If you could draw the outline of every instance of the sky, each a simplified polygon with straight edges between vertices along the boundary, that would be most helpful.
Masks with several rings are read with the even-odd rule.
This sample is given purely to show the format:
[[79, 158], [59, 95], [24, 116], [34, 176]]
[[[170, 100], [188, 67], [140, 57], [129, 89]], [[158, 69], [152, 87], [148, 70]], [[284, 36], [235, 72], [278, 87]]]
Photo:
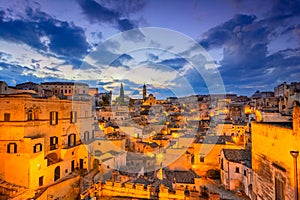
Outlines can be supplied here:
[[51, 1], [43, 0], [36, 1], [26, 0], [1, 0], [0, 5], [0, 80], [6, 81], [11, 87], [23, 82], [70, 81], [89, 83], [90, 87], [98, 87], [100, 92], [112, 90], [116, 95], [122, 82], [126, 94], [133, 97], [140, 97], [143, 84], [147, 85], [148, 92], [159, 98], [164, 98], [168, 96], [183, 96], [197, 94], [222, 93], [235, 93], [239, 95], [250, 95], [257, 91], [272, 91], [274, 87], [284, 82], [300, 81], [300, 1], [288, 0], [254, 0], [250, 1], [238, 0], [214, 0], [210, 1], [198, 0], [125, 0], [55, 0]]

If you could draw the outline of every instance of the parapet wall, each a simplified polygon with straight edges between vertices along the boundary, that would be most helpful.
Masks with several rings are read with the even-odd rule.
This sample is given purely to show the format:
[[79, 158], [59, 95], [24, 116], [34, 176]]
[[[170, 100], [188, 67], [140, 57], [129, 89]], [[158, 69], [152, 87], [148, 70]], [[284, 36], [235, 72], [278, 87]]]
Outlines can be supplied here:
[[[176, 200], [180, 200], [182, 199], [189, 200], [204, 199], [199, 195], [201, 195], [200, 191], [192, 190], [185, 190], [185, 188], [180, 187], [174, 191], [170, 191], [169, 188], [163, 185], [160, 185], [160, 190], [157, 194], [153, 185], [148, 185], [145, 189], [143, 184], [139, 184], [127, 183], [123, 184], [120, 182], [115, 182], [108, 180], [103, 184], [100, 182], [98, 182], [91, 187], [85, 191], [80, 195], [80, 199], [85, 199], [88, 197], [96, 197], [111, 196], [118, 197], [116, 196], [129, 197], [148, 199], [154, 199], [167, 200], [171, 199]], [[220, 194], [210, 193], [208, 199], [213, 200], [220, 200]]]

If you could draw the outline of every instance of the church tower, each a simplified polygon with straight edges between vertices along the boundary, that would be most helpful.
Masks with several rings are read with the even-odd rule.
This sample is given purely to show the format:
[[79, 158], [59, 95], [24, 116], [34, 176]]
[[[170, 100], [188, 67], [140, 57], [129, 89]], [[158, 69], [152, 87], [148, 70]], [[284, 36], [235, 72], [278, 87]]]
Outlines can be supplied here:
[[146, 99], [147, 95], [146, 97], [147, 94], [146, 87], [145, 83], [143, 86], [143, 99]]
[[121, 102], [124, 102], [124, 92], [123, 85], [121, 82], [120, 91], [120, 97], [119, 95]]

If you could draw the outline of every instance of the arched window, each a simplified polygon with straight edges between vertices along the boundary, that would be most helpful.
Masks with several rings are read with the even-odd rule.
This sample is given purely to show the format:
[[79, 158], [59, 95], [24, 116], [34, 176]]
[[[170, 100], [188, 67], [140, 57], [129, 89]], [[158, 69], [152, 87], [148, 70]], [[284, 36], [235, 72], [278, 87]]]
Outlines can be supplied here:
[[73, 132], [73, 134], [68, 135], [68, 147], [71, 147], [76, 145], [76, 136]]
[[29, 110], [27, 113], [27, 120], [30, 121], [34, 120], [34, 114], [33, 110]]
[[84, 141], [89, 141], [89, 133], [90, 132], [86, 131], [84, 133]]
[[60, 166], [57, 166], [54, 171], [54, 181], [58, 180], [59, 178], [60, 180]]

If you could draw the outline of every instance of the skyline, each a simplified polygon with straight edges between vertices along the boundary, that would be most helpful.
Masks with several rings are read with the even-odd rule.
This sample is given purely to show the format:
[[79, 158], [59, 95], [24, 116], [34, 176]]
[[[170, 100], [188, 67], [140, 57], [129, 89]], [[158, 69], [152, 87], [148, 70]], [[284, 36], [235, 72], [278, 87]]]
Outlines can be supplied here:
[[[152, 27], [179, 35], [185, 39], [193, 40], [202, 47], [211, 58], [207, 63], [214, 65], [209, 71], [213, 68], [220, 76], [224, 86], [224, 91], [241, 95], [252, 95], [256, 90], [265, 91], [273, 91], [274, 87], [284, 82], [299, 81], [300, 73], [300, 32], [299, 17], [300, 1], [250, 1], [215, 1], [211, 2], [193, 1], [186, 2], [182, 1], [82, 1], [56, 1], [52, 2], [42, 1], [37, 2], [29, 1], [25, 4], [20, 1], [0, 1], [0, 21], [2, 29], [0, 33], [0, 79], [6, 81], [9, 85], [13, 85], [28, 81], [35, 82], [58, 81], [74, 81], [74, 73], [80, 74], [81, 78], [75, 80], [79, 82], [86, 82], [92, 87], [98, 86], [101, 92], [111, 89], [117, 92], [121, 81], [124, 85], [125, 92], [130, 90], [133, 95], [145, 82], [149, 87], [149, 93], [180, 96], [180, 91], [177, 95], [176, 90], [180, 88], [178, 82], [178, 73], [194, 89], [184, 95], [209, 93], [207, 81], [193, 71], [183, 54], [175, 55], [165, 44], [164, 48], [139, 51], [131, 51], [127, 54], [116, 54], [116, 59], [108, 65], [98, 65], [88, 61], [94, 53], [101, 53], [102, 57], [96, 61], [107, 62], [105, 58], [109, 57], [108, 51], [99, 51], [99, 47], [115, 38], [121, 36], [122, 32], [138, 28], [134, 35], [140, 38], [130, 38], [134, 42], [145, 35], [145, 27]], [[125, 75], [129, 77], [116, 76], [104, 77], [104, 69], [114, 75]], [[179, 41], [175, 46], [182, 46]], [[121, 46], [113, 46], [115, 50]], [[187, 88], [183, 87], [183, 95]], [[95, 72], [99, 77], [92, 76]], [[142, 73], [147, 75], [141, 78]], [[151, 82], [152, 76], [156, 78]], [[191, 46], [185, 46], [186, 50]]]

